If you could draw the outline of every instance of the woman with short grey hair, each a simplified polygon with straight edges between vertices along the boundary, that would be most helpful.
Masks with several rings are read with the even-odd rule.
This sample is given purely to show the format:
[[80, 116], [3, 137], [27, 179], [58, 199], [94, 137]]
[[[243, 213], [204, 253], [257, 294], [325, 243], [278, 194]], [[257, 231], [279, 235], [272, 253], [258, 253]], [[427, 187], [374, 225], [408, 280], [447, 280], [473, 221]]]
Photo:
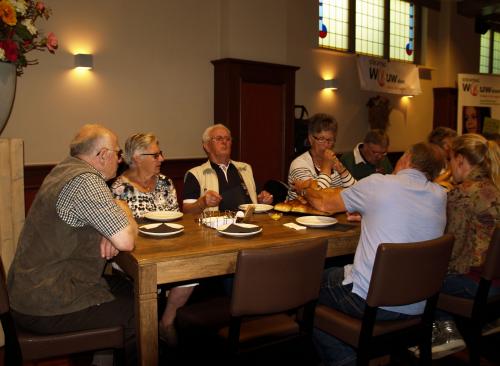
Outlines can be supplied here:
[[[138, 133], [129, 137], [125, 144], [124, 159], [129, 168], [122, 173], [111, 186], [114, 197], [127, 203], [136, 219], [141, 218], [148, 212], [157, 211], [180, 211], [175, 188], [171, 179], [160, 173], [162, 163], [165, 159], [163, 153], [160, 149], [158, 139], [152, 133]], [[170, 290], [167, 301], [167, 305], [159, 324], [159, 337], [171, 346], [176, 345], [177, 339], [174, 324], [177, 309], [185, 304], [193, 291], [193, 284], [175, 287]]]

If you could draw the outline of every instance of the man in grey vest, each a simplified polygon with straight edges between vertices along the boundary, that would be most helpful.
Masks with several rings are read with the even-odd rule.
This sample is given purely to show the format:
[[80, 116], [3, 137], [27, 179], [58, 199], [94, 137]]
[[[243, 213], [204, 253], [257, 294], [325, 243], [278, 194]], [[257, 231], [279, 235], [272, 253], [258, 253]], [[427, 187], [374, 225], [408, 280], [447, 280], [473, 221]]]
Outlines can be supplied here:
[[115, 134], [100, 125], [84, 125], [71, 142], [69, 156], [55, 167], [45, 179], [28, 213], [8, 276], [8, 287], [14, 318], [19, 325], [34, 332], [45, 334], [82, 330], [121, 324], [125, 329], [126, 355], [129, 364], [136, 363], [135, 328], [133, 290], [129, 281], [122, 276], [102, 276], [106, 260], [116, 256], [121, 251], [130, 251], [134, 249], [137, 226], [126, 204], [118, 203], [112, 197], [106, 181], [114, 177], [121, 158], [121, 151]]

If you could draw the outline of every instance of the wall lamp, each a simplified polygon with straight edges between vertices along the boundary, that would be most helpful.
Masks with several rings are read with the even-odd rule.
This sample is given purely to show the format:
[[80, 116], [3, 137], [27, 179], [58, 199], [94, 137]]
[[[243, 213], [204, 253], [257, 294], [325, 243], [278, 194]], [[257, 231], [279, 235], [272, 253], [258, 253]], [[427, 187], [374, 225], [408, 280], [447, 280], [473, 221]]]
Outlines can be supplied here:
[[86, 69], [88, 70], [93, 69], [93, 55], [91, 54], [76, 54], [74, 57], [74, 64], [75, 68], [80, 69]]
[[338, 80], [336, 79], [327, 79], [323, 81], [323, 89], [336, 90], [338, 89]]

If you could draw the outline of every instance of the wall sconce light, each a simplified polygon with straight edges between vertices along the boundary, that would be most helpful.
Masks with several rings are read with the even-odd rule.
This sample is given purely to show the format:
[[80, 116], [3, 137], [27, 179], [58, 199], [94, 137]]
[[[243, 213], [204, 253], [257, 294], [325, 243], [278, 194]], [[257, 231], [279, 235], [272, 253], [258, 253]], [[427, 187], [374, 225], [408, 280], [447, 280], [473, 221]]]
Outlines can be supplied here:
[[328, 79], [323, 81], [323, 89], [336, 90], [338, 89], [338, 80], [334, 79]]
[[93, 55], [91, 54], [76, 54], [74, 57], [74, 62], [75, 68], [81, 69], [85, 69], [89, 70], [93, 68]]
[[413, 95], [406, 95], [404, 97], [408, 98], [412, 98], [415, 96]]

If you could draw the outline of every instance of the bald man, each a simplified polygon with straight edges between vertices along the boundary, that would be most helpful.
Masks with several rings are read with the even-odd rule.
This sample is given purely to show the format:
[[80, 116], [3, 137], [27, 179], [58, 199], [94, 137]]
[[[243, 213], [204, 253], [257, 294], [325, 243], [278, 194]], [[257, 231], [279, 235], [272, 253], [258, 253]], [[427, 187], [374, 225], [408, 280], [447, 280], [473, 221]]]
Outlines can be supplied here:
[[18, 243], [17, 250], [8, 275], [8, 287], [13, 315], [17, 323], [28, 330], [44, 334], [82, 330], [106, 326], [123, 325], [125, 332], [127, 364], [134, 364], [136, 359], [133, 290], [129, 282], [121, 276], [102, 276], [106, 261], [122, 251], [133, 251], [137, 227], [126, 204], [116, 203], [105, 181], [114, 177], [121, 158], [121, 151], [115, 134], [100, 125], [90, 124], [82, 127], [71, 143], [69, 156], [55, 167], [45, 179], [29, 211]]

